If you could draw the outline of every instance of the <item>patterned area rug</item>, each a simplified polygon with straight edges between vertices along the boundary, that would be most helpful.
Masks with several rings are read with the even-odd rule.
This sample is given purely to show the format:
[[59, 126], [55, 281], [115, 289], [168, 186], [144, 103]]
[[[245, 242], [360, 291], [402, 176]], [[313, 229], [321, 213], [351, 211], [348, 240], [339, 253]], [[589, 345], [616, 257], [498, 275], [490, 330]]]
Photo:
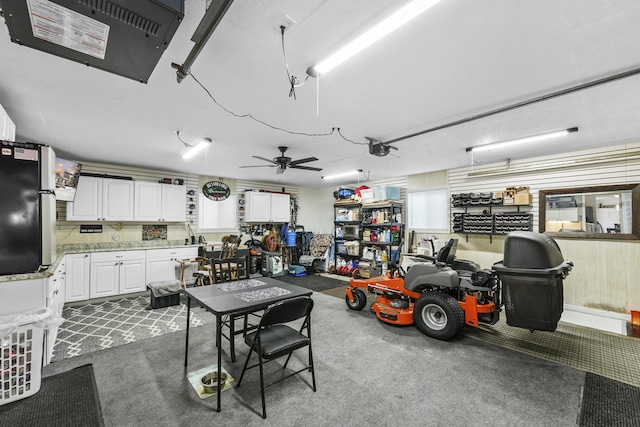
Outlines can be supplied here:
[[[127, 298], [99, 303], [65, 308], [62, 315], [65, 320], [59, 329], [57, 340], [54, 346], [52, 361], [60, 360], [96, 351], [115, 347], [125, 344], [182, 330], [186, 328], [186, 308], [184, 304], [152, 310], [145, 309], [149, 306], [149, 296], [139, 296], [132, 298]], [[200, 326], [207, 323], [196, 316], [192, 309], [190, 319], [190, 327]]]

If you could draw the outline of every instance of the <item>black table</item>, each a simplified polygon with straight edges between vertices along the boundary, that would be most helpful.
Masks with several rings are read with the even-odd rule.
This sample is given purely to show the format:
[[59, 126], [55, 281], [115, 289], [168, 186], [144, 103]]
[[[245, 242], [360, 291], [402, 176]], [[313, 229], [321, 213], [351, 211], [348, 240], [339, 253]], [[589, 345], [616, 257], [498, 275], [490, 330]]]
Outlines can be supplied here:
[[184, 291], [187, 297], [187, 318], [185, 352], [185, 367], [187, 366], [191, 299], [195, 300], [204, 308], [216, 316], [217, 369], [218, 373], [217, 396], [217, 406], [216, 411], [220, 412], [221, 396], [221, 390], [222, 338], [221, 333], [223, 316], [228, 315], [249, 313], [261, 310], [276, 302], [302, 296], [310, 296], [312, 291], [304, 288], [270, 278], [262, 277], [254, 279], [247, 279], [206, 286], [189, 288]]

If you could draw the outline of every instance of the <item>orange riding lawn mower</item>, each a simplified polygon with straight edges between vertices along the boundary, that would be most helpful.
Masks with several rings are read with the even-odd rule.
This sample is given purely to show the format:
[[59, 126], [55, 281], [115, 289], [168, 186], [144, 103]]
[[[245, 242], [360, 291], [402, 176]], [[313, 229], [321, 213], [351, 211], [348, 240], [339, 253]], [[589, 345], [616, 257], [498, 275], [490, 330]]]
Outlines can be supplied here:
[[491, 269], [482, 269], [475, 262], [456, 258], [457, 239], [451, 239], [434, 257], [418, 256], [419, 260], [405, 270], [394, 262], [386, 274], [366, 279], [351, 279], [344, 298], [349, 309], [362, 310], [368, 302], [363, 288], [376, 296], [376, 300], [370, 308], [382, 322], [398, 325], [411, 325], [415, 323], [418, 329], [427, 336], [446, 341], [457, 335], [465, 325], [476, 327], [481, 323], [493, 325], [498, 321], [503, 306], [506, 312], [507, 325], [531, 330], [555, 331], [563, 309], [563, 281], [573, 267], [573, 263], [564, 259], [556, 242], [546, 235], [533, 232], [517, 231], [505, 235], [503, 261], [494, 264]]

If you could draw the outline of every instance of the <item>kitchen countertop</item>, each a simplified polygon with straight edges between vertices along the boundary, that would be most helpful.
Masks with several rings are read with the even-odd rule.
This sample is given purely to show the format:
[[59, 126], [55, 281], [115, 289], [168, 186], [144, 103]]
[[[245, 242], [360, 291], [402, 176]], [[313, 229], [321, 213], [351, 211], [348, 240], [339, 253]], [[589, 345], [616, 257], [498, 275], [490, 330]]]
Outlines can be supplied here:
[[97, 243], [69, 244], [57, 245], [57, 258], [55, 262], [45, 270], [39, 272], [0, 276], [0, 282], [40, 279], [52, 276], [59, 263], [66, 254], [118, 251], [154, 249], [187, 248], [197, 247], [200, 245], [185, 245], [184, 241], [176, 240], [155, 240], [151, 241], [137, 241], [119, 242]]

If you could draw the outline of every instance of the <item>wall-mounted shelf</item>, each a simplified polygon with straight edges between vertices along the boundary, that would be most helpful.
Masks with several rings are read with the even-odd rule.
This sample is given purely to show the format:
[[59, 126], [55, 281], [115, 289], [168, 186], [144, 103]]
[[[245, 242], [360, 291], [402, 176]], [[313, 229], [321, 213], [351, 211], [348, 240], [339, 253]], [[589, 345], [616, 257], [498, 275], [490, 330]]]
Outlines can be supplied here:
[[[452, 195], [452, 207], [462, 211], [453, 213], [452, 224], [452, 232], [457, 233], [464, 234], [467, 242], [469, 234], [484, 235], [488, 235], [491, 243], [493, 235], [504, 235], [512, 231], [532, 231], [533, 227], [533, 218], [532, 214], [520, 212], [521, 208], [530, 208], [530, 205], [504, 205], [501, 198], [492, 197], [494, 193], [480, 193], [474, 197], [470, 197], [473, 193], [462, 193], [469, 197], [454, 197], [462, 195]], [[493, 212], [497, 208], [515, 209], [514, 211], [500, 212]], [[476, 210], [482, 208], [482, 213], [470, 213], [470, 210]], [[488, 201], [488, 203], [482, 203], [478, 201]]]

